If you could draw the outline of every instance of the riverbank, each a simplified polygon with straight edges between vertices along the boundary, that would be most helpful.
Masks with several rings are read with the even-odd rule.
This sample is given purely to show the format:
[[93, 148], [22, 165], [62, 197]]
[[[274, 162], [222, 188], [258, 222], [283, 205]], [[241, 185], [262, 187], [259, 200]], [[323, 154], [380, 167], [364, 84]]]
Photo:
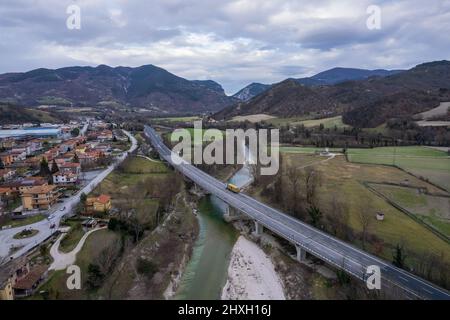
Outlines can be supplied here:
[[222, 291], [222, 300], [285, 300], [282, 283], [277, 273], [271, 260], [258, 245], [242, 236], [240, 236], [233, 248], [230, 262], [228, 270], [228, 277], [227, 282]]

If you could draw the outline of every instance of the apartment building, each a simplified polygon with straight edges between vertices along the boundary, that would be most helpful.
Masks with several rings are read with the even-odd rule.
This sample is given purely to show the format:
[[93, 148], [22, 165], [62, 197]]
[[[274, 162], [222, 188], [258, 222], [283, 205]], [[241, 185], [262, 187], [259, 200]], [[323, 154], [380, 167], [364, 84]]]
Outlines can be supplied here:
[[23, 209], [26, 210], [47, 210], [53, 206], [57, 201], [60, 195], [57, 189], [54, 185], [44, 185], [42, 186], [32, 187], [25, 190], [21, 193]]

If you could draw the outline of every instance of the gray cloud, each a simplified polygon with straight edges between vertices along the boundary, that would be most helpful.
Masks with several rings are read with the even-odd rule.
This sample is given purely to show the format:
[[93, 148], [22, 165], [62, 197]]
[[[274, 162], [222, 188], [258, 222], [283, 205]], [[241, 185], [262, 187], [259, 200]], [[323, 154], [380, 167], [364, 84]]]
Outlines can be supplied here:
[[[0, 72], [23, 71], [39, 67], [61, 67], [71, 65], [94, 65], [101, 64], [135, 66], [143, 64], [155, 64], [181, 76], [191, 79], [210, 79], [220, 82], [228, 93], [233, 93], [250, 82], [274, 83], [288, 77], [303, 77], [337, 66], [369, 68], [408, 68], [421, 62], [450, 58], [450, 1], [431, 0], [426, 2], [420, 0], [380, 1], [361, 0], [357, 2], [349, 0], [336, 1], [278, 0], [229, 0], [217, 1], [195, 0], [155, 0], [149, 1], [121, 0], [3, 0], [0, 5]], [[381, 7], [382, 30], [368, 30], [366, 26], [366, 9], [371, 3]], [[67, 30], [66, 26], [66, 7], [72, 4], [80, 5], [82, 30]]]

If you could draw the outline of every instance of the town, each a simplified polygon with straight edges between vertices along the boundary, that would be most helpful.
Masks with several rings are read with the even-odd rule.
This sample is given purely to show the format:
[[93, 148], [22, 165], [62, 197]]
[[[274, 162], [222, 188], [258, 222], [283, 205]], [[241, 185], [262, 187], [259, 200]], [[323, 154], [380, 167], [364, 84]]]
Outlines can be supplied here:
[[[99, 175], [122, 159], [131, 145], [130, 138], [113, 124], [88, 118], [66, 124], [28, 124], [3, 126], [0, 131], [0, 220], [1, 232], [0, 253], [2, 268], [0, 272], [0, 299], [29, 296], [46, 276], [48, 267], [40, 260], [30, 261], [29, 256], [33, 256], [35, 251], [39, 251], [39, 245], [58, 234], [65, 218], [78, 214], [82, 217], [81, 225], [85, 228], [94, 228], [99, 221], [92, 218], [96, 214], [107, 214], [111, 208], [111, 197], [106, 194], [90, 197], [84, 193], [91, 188], [90, 184], [95, 183]], [[85, 198], [83, 209], [72, 210], [74, 206], [81, 198]], [[16, 230], [11, 234], [6, 233], [11, 229]]]

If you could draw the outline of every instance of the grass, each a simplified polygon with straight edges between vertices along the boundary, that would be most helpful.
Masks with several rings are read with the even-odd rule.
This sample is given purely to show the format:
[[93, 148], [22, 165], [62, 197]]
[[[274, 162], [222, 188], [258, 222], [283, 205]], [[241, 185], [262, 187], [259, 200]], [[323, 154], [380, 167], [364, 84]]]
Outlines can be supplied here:
[[[325, 148], [307, 147], [280, 147], [279, 149], [280, 153], [298, 153], [313, 154], [317, 152], [320, 152], [325, 150]], [[341, 153], [344, 150], [341, 148], [328, 148], [329, 152]]]
[[153, 121], [158, 122], [162, 121], [173, 122], [191, 122], [199, 120], [203, 119], [202, 118], [197, 116], [189, 116], [185, 117], [174, 117], [160, 118], [156, 118], [152, 119]]
[[257, 123], [263, 121], [272, 120], [270, 119], [275, 119], [276, 117], [264, 114], [253, 114], [255, 115], [240, 116], [236, 116], [232, 118], [229, 122], [243, 122], [248, 121], [253, 123]]
[[131, 201], [126, 205], [132, 205], [136, 211], [138, 220], [145, 225], [147, 224], [154, 225], [159, 205], [159, 201], [150, 197], [147, 193], [147, 188], [135, 188], [139, 183], [143, 183], [147, 181], [157, 186], [162, 181], [171, 173], [163, 163], [150, 161], [139, 157], [131, 157], [124, 162], [121, 170], [116, 170], [106, 177], [101, 184], [96, 187], [93, 192], [94, 195], [107, 194], [112, 197], [112, 207], [120, 207], [124, 202]]
[[168, 169], [163, 163], [150, 161], [146, 159], [138, 157], [134, 157], [124, 162], [124, 173], [131, 174], [147, 174], [164, 173], [168, 173]]
[[351, 127], [345, 124], [344, 124], [342, 120], [342, 116], [338, 116], [334, 117], [320, 119], [308, 120], [300, 121], [295, 123], [296, 125], [301, 124], [308, 128], [314, 127], [318, 127], [322, 124], [326, 129], [332, 129], [336, 127], [339, 128], [347, 128]]
[[446, 197], [433, 196], [425, 194], [419, 194], [417, 189], [398, 186], [384, 185], [376, 185], [372, 184], [371, 186], [395, 203], [413, 214], [425, 223], [432, 226], [445, 235], [450, 238], [450, 198]]
[[[392, 261], [392, 249], [396, 244], [401, 243], [411, 252], [418, 256], [422, 254], [432, 252], [437, 254], [444, 253], [446, 261], [450, 261], [450, 245], [419, 223], [415, 221], [402, 212], [395, 208], [366, 188], [360, 181], [387, 182], [399, 184], [409, 179], [410, 184], [422, 188], [426, 188], [431, 192], [442, 192], [437, 188], [394, 167], [371, 165], [357, 165], [346, 162], [345, 157], [338, 157], [327, 162], [320, 162], [314, 166], [321, 174], [321, 184], [317, 193], [319, 206], [325, 213], [332, 210], [333, 197], [343, 206], [348, 214], [347, 223], [355, 232], [361, 232], [362, 228], [359, 218], [359, 212], [368, 210], [374, 215], [370, 228], [370, 233], [375, 235], [385, 243], [380, 256], [388, 261]], [[285, 173], [287, 166], [298, 165], [303, 163], [319, 161], [322, 157], [311, 155], [294, 153], [296, 154], [286, 154], [282, 169]], [[385, 221], [379, 223], [375, 218], [377, 210], [385, 213]]]
[[[222, 140], [225, 133], [224, 132], [217, 129], [205, 129], [187, 128], [183, 128], [188, 131], [194, 144], [203, 144], [203, 140], [207, 141], [211, 141], [215, 138], [212, 138], [217, 136], [222, 138]], [[173, 133], [171, 133], [170, 137], [172, 142], [177, 142], [179, 141]]]
[[349, 161], [357, 163], [393, 165], [397, 166], [405, 170], [430, 181], [449, 191], [450, 191], [450, 159], [447, 153], [436, 149], [417, 146], [409, 146], [407, 147], [385, 147], [369, 149], [348, 149], [347, 154]]
[[24, 230], [14, 235], [13, 238], [17, 240], [20, 239], [24, 239], [33, 237], [39, 233], [39, 231], [34, 229], [30, 229], [32, 230]]
[[67, 253], [72, 251], [77, 245], [83, 236], [85, 234], [81, 225], [81, 221], [68, 221], [67, 223], [71, 227], [68, 233], [67, 234], [61, 241], [59, 249], [62, 252]]
[[[88, 291], [86, 283], [88, 271], [88, 265], [95, 262], [98, 258], [103, 250], [108, 247], [115, 244], [119, 245], [120, 239], [120, 235], [111, 231], [104, 229], [92, 233], [87, 239], [82, 249], [78, 254], [75, 264], [80, 267], [82, 276], [82, 286], [81, 290], [68, 290], [66, 283], [67, 279], [69, 276], [65, 270], [57, 271], [54, 272], [49, 275], [49, 280], [37, 291], [48, 291], [50, 299], [59, 299], [63, 300], [68, 299], [93, 299], [97, 297], [97, 293]], [[36, 294], [31, 298], [36, 299], [42, 299], [41, 294]]]
[[279, 127], [296, 124], [302, 121], [310, 119], [310, 117], [304, 116], [302, 117], [282, 118], [274, 118], [272, 119], [264, 120], [264, 122], [274, 126]]
[[317, 119], [313, 119], [318, 115], [310, 115], [306, 116], [287, 118], [275, 118], [264, 120], [264, 122], [277, 127], [288, 126], [286, 125], [292, 126], [296, 126], [303, 125], [308, 128], [319, 127], [322, 123], [326, 129], [332, 129], [336, 127], [339, 128], [347, 128], [351, 127], [345, 124], [344, 124], [342, 120], [342, 116], [331, 117], [327, 118]]
[[12, 228], [24, 226], [36, 223], [37, 222], [41, 221], [46, 218], [44, 215], [39, 214], [34, 216], [28, 217], [24, 219], [20, 219], [16, 220], [9, 219], [4, 222], [0, 224], [0, 227], [7, 226], [11, 226]]

